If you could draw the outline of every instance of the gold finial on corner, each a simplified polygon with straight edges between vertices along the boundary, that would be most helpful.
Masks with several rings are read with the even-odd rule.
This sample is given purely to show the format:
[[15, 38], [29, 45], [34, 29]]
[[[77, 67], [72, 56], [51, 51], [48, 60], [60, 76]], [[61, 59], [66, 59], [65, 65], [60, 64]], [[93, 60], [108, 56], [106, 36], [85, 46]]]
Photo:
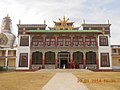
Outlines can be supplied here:
[[63, 16], [63, 20], [65, 21], [65, 16]]

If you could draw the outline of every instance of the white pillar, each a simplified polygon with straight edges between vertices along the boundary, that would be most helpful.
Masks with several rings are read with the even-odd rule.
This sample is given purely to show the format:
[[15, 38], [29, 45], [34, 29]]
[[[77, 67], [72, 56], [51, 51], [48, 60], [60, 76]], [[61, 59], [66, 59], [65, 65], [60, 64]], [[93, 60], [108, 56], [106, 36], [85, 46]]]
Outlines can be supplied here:
[[6, 54], [5, 57], [6, 55], [5, 62], [5, 66], [8, 66], [8, 50], [6, 50]]

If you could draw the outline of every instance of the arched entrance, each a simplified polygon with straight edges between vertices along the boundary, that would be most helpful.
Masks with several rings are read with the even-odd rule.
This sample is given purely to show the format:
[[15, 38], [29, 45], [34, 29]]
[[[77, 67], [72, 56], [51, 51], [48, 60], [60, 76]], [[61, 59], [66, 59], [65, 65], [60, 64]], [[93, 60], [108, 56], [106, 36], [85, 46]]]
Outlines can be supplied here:
[[33, 52], [32, 55], [32, 64], [35, 65], [42, 64], [42, 52], [36, 51], [37, 52]]
[[70, 52], [58, 52], [58, 58], [59, 64], [59, 68], [69, 68], [70, 56]]
[[96, 64], [96, 53], [91, 51], [87, 52], [86, 53], [86, 64]]
[[73, 68], [79, 68], [79, 65], [82, 64], [83, 64], [83, 53], [79, 51], [77, 51], [73, 53], [73, 60], [75, 67]]
[[45, 64], [55, 64], [55, 52], [49, 51], [45, 53]]

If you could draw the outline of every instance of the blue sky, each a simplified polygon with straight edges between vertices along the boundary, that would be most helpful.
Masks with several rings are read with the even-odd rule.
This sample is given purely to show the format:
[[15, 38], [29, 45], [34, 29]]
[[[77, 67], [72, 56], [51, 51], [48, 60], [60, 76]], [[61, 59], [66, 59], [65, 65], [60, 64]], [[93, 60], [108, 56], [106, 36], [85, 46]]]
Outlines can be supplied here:
[[17, 25], [20, 18], [22, 24], [23, 23], [41, 23], [41, 25], [44, 21], [44, 19], [45, 19], [48, 26], [53, 26], [53, 20], [55, 21], [59, 19], [57, 18], [60, 18], [65, 15], [65, 16], [69, 18], [70, 21], [74, 21], [75, 22], [74, 26], [79, 26], [82, 24], [82, 20], [85, 19], [86, 21], [86, 23], [107, 23], [108, 18], [109, 19], [111, 24], [111, 43], [114, 44], [120, 44], [120, 28], [119, 30], [120, 22], [120, 1], [118, 0], [1, 0], [0, 3], [0, 22], [1, 22], [3, 17], [5, 17], [8, 13], [10, 17], [11, 17], [13, 25], [13, 33], [17, 35], [17, 28], [16, 23]]

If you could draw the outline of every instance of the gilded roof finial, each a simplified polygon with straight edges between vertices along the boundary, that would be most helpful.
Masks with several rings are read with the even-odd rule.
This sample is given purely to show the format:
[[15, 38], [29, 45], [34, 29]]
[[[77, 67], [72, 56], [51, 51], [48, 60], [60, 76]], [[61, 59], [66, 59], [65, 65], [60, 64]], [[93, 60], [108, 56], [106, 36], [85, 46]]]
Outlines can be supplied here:
[[63, 20], [65, 21], [65, 16], [63, 16]]

